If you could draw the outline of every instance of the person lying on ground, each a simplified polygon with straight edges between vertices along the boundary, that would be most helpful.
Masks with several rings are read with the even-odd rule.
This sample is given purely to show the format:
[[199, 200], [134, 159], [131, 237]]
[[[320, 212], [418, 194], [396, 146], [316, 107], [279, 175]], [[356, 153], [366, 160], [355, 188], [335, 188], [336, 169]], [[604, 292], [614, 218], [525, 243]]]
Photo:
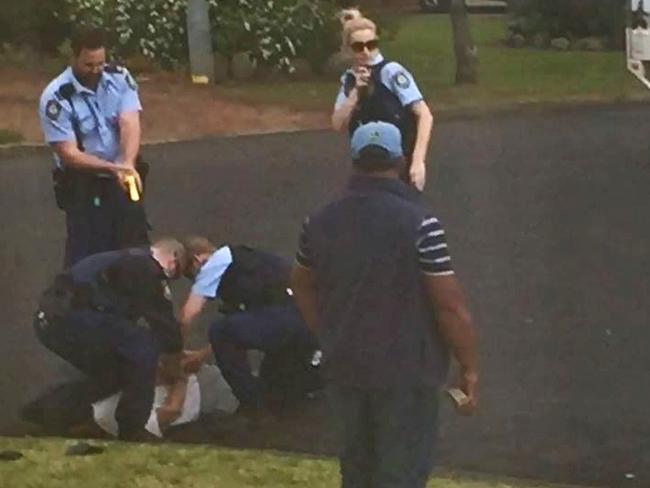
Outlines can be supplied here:
[[[178, 356], [161, 358], [158, 371], [157, 382], [154, 401], [148, 421], [145, 427], [147, 431], [159, 438], [163, 438], [169, 428], [186, 424], [197, 421], [201, 415], [210, 413], [233, 414], [238, 405], [236, 400], [219, 375], [216, 367], [204, 364], [191, 373], [187, 372], [179, 374], [177, 368], [179, 367]], [[116, 435], [115, 408], [120, 392], [92, 404], [94, 421], [102, 430], [112, 435]], [[195, 351], [184, 351], [184, 355], [193, 355]]]
[[[44, 434], [56, 436], [67, 436], [87, 438], [116, 436], [118, 431], [115, 413], [122, 392], [106, 391], [91, 378], [87, 377], [81, 380], [72, 380], [48, 388], [25, 406], [21, 413], [24, 420], [39, 426]], [[193, 422], [203, 415], [217, 414], [219, 416], [233, 414], [238, 407], [238, 403], [215, 365], [205, 364], [193, 371], [187, 371], [181, 381], [162, 370], [165, 366], [160, 366], [157, 375], [154, 400], [145, 428], [149, 433], [158, 438], [166, 437], [171, 428]], [[184, 357], [192, 357], [195, 351], [184, 351]]]

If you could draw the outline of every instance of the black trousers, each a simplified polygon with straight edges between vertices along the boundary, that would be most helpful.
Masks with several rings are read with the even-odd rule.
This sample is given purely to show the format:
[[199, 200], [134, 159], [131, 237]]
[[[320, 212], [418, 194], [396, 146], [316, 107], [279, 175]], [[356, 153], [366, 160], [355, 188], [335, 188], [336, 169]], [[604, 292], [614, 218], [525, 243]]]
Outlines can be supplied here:
[[432, 467], [437, 434], [438, 402], [438, 389], [430, 387], [361, 388], [331, 384], [326, 387], [339, 440], [340, 469], [343, 488], [425, 488]]
[[147, 328], [136, 326], [133, 322], [122, 317], [86, 309], [78, 309], [70, 311], [55, 323], [45, 322], [36, 315], [34, 325], [37, 336], [43, 345], [87, 375], [97, 385], [97, 389], [107, 394], [121, 390], [122, 394], [116, 412], [116, 418], [119, 428], [120, 437], [126, 437], [143, 429], [150, 415], [154, 397], [159, 348], [151, 332]]
[[77, 184], [85, 185], [75, 191], [75, 196], [66, 208], [66, 223], [67, 235], [65, 251], [64, 268], [68, 267], [87, 256], [106, 251], [141, 246], [149, 244], [147, 217], [142, 201], [132, 202], [116, 181], [110, 178], [89, 177]]

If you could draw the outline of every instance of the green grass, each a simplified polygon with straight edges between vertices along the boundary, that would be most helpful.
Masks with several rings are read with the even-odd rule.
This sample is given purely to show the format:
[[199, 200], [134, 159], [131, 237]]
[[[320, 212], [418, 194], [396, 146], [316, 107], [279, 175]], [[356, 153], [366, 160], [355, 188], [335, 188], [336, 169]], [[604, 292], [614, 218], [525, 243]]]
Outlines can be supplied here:
[[[401, 27], [395, 39], [384, 44], [383, 51], [388, 58], [399, 61], [413, 72], [421, 89], [434, 109], [488, 108], [541, 102], [614, 101], [650, 99], [650, 94], [625, 69], [624, 52], [559, 52], [529, 49], [514, 49], [504, 46], [506, 16], [477, 15], [471, 16], [471, 28], [479, 50], [480, 80], [478, 86], [454, 86], [455, 62], [452, 49], [450, 20], [447, 15], [409, 15], [401, 18]], [[330, 111], [339, 85], [336, 81], [308, 81], [304, 82], [257, 83], [239, 86], [227, 85], [221, 89], [229, 97], [256, 104], [278, 104], [297, 109]]]
[[4, 129], [0, 129], [0, 145], [20, 142], [24, 139], [22, 135], [16, 131]]
[[[0, 450], [12, 449], [21, 451], [24, 455], [23, 460], [0, 462], [0, 487], [97, 488], [117, 487], [150, 488], [168, 487], [221, 488], [267, 487], [272, 488], [297, 487], [320, 488], [338, 486], [338, 465], [333, 460], [258, 451], [238, 451], [206, 446], [196, 447], [177, 445], [133, 445], [117, 443], [106, 443], [107, 451], [96, 456], [70, 457], [64, 455], [66, 448], [74, 442], [55, 439], [20, 439], [0, 438]], [[512, 481], [476, 481], [450, 476], [431, 480], [428, 488], [549, 488], [550, 485]]]

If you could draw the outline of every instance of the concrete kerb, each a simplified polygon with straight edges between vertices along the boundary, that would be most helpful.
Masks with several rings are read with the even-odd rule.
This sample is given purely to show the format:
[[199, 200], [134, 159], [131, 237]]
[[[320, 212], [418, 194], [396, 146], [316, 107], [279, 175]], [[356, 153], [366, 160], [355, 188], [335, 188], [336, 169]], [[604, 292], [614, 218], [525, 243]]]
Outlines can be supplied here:
[[[478, 109], [472, 108], [445, 108], [434, 110], [434, 114], [436, 122], [508, 117], [509, 116], [526, 114], [533, 116], [541, 116], [558, 113], [580, 111], [597, 111], [615, 109], [632, 109], [640, 105], [650, 107], [650, 100], [628, 100], [607, 102], [586, 100], [588, 101], [554, 102], [525, 102]], [[320, 132], [326, 132], [330, 130], [327, 126], [320, 128], [291, 128], [279, 130], [255, 130], [216, 134], [184, 139], [180, 138], [172, 138], [142, 142], [144, 147], [171, 144], [243, 137], [253, 137], [263, 135]], [[0, 160], [20, 157], [28, 155], [48, 153], [50, 150], [45, 143], [14, 143], [10, 144], [0, 144]]]
[[[194, 138], [183, 139], [181, 138], [174, 138], [146, 141], [142, 142], [143, 147], [180, 143], [195, 142], [218, 139], [226, 139], [242, 137], [251, 137], [265, 135], [316, 132], [325, 132], [327, 128], [317, 129], [290, 128], [282, 130], [269, 130], [247, 131], [209, 135], [205, 135]], [[0, 144], [0, 160], [5, 159], [16, 158], [35, 154], [39, 155], [51, 152], [50, 148], [44, 143], [13, 143], [9, 144]]]

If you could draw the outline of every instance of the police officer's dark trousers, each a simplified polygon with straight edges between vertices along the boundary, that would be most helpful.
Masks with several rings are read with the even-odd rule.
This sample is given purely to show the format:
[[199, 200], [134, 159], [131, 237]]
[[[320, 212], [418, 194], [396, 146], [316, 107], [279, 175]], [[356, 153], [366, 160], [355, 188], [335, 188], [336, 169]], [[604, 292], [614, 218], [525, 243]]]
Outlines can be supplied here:
[[132, 202], [124, 191], [113, 178], [106, 178], [93, 175], [88, 175], [77, 180], [73, 196], [66, 209], [66, 223], [67, 235], [64, 267], [69, 267], [86, 256], [106, 251], [141, 246], [149, 244], [148, 227], [144, 208], [141, 202]]
[[53, 352], [89, 376], [106, 392], [114, 392], [121, 390], [122, 394], [116, 412], [116, 418], [119, 428], [120, 437], [126, 438], [135, 433], [142, 431], [150, 415], [154, 397], [155, 381], [159, 351], [157, 343], [150, 331], [122, 317], [85, 308], [71, 310], [59, 319], [52, 321], [35, 320], [36, 333], [42, 343]]
[[246, 354], [246, 350], [258, 350], [266, 353], [262, 369], [292, 362], [288, 355], [296, 354], [296, 360], [307, 364], [306, 354], [317, 349], [315, 338], [307, 328], [295, 305], [291, 304], [281, 304], [225, 315], [210, 326], [209, 335], [217, 365], [239, 401], [242, 407], [261, 407], [262, 397], [266, 392], [265, 387], [252, 375]]

